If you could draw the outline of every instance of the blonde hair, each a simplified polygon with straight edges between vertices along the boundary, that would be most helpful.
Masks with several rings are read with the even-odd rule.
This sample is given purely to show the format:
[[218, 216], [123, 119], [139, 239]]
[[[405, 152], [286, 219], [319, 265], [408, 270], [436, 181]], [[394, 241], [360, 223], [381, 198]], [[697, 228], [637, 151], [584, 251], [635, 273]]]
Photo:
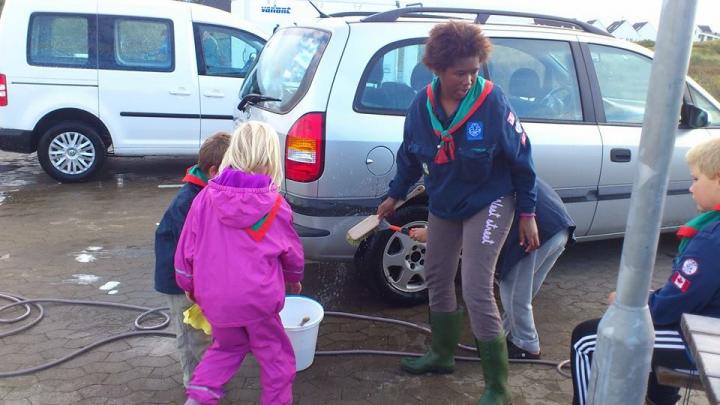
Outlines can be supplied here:
[[247, 173], [268, 175], [276, 186], [280, 186], [283, 178], [281, 154], [278, 135], [274, 129], [267, 124], [256, 121], [249, 121], [239, 126], [232, 135], [229, 147], [224, 156], [219, 168], [220, 172], [229, 167], [240, 170]]
[[720, 138], [713, 138], [702, 142], [692, 147], [686, 154], [686, 159], [689, 165], [696, 168], [703, 174], [712, 180], [720, 175]]

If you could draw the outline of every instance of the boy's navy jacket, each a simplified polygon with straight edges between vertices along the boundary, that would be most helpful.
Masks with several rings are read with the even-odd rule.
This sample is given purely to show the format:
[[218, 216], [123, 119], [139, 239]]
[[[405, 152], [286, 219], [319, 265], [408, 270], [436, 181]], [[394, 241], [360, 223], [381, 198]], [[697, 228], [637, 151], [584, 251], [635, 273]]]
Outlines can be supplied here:
[[177, 285], [175, 275], [174, 258], [181, 232], [191, 205], [196, 196], [207, 184], [207, 179], [197, 165], [187, 169], [186, 175], [183, 179], [184, 184], [174, 198], [165, 212], [155, 234], [155, 287], [156, 291], [167, 294], [184, 294], [183, 290]]
[[687, 313], [720, 318], [720, 259], [718, 255], [720, 251], [720, 220], [708, 224], [701, 229], [698, 234], [691, 239], [682, 253], [677, 255], [673, 261], [672, 273], [664, 286], [651, 294], [649, 300], [649, 308], [654, 325], [668, 325], [678, 327], [682, 314]]
[[[573, 234], [576, 227], [575, 223], [568, 213], [559, 195], [553, 190], [551, 186], [539, 178], [536, 178], [537, 193], [536, 214], [536, 221], [541, 245], [563, 230], [569, 230], [568, 244], [574, 243], [575, 239]], [[515, 219], [499, 256], [495, 274], [498, 279], [502, 279], [520, 260], [526, 256], [525, 247], [519, 245], [519, 217], [517, 211]]]
[[[422, 175], [429, 198], [429, 211], [437, 217], [453, 220], [465, 219], [475, 214], [498, 198], [515, 192], [516, 206], [522, 213], [535, 213], [535, 175], [530, 143], [519, 120], [499, 87], [495, 85], [483, 103], [454, 135], [456, 150], [456, 159], [443, 164], [434, 163], [440, 141], [433, 131], [426, 105], [428, 99], [426, 91], [420, 91], [409, 108], [405, 121], [403, 141], [397, 152], [397, 172], [390, 186], [388, 196], [398, 199], [404, 198], [410, 188]], [[438, 108], [439, 119], [446, 128], [453, 118], [444, 116], [442, 108]]]

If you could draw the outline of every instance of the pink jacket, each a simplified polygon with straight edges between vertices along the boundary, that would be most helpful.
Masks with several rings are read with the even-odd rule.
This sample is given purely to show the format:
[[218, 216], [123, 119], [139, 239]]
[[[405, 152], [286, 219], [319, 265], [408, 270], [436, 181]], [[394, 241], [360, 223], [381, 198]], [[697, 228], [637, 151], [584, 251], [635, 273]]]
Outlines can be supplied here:
[[299, 282], [303, 279], [304, 255], [299, 238], [293, 227], [291, 209], [267, 176], [249, 174], [228, 168], [199, 193], [193, 202], [180, 237], [175, 256], [176, 281], [182, 289], [192, 294], [211, 325], [219, 327], [245, 326], [278, 313], [284, 306], [285, 282]]

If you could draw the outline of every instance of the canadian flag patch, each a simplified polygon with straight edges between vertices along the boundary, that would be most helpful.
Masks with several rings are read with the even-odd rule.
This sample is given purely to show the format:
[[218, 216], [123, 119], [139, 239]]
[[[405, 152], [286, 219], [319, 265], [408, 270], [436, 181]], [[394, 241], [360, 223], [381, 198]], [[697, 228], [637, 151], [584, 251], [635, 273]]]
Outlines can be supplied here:
[[684, 293], [689, 289], [690, 285], [690, 281], [684, 277], [678, 272], [675, 272], [672, 277], [671, 280], [674, 285]]
[[509, 123], [511, 127], [515, 125], [516, 118], [512, 111], [510, 111], [507, 118], [507, 122]]

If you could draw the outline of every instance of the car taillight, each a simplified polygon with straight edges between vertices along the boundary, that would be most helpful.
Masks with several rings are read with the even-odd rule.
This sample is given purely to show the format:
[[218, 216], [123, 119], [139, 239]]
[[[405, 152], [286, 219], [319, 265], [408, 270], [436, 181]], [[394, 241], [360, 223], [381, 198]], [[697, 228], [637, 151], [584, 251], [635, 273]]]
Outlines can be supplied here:
[[4, 74], [0, 74], [0, 107], [9, 105], [8, 104], [8, 99], [7, 90], [6, 77]]
[[286, 179], [299, 182], [311, 182], [317, 180], [322, 174], [324, 163], [324, 113], [316, 112], [303, 115], [293, 125], [287, 135], [285, 155], [285, 165]]

